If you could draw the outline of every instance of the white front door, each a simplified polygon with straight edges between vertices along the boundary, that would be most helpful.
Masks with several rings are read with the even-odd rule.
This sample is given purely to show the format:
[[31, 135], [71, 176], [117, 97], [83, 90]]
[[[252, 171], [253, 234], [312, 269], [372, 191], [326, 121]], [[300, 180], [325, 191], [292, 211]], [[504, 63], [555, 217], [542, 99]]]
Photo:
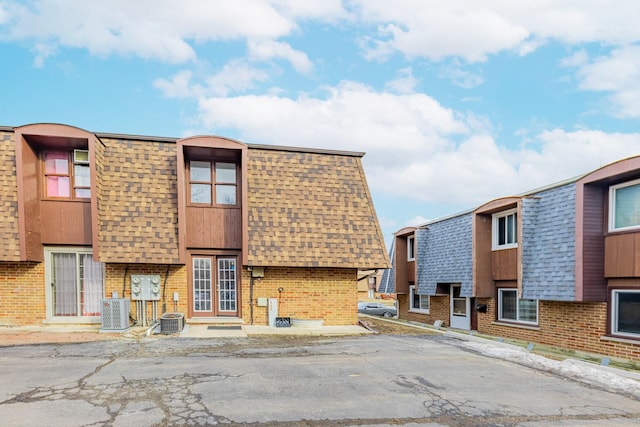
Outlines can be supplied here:
[[470, 330], [470, 297], [461, 297], [461, 285], [451, 285], [450, 290], [450, 324], [451, 328], [467, 330]]

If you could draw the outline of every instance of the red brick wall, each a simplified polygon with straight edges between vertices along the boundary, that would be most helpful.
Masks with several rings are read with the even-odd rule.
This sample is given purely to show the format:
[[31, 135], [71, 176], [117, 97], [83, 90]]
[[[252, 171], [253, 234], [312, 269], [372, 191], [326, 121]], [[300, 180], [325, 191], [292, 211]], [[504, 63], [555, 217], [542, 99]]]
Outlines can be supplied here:
[[[257, 325], [268, 325], [268, 307], [257, 307], [257, 301], [258, 297], [271, 298], [279, 298], [279, 316], [305, 320], [313, 320], [324, 319], [324, 325], [353, 325], [358, 323], [357, 310], [357, 271], [353, 269], [311, 268], [290, 268], [266, 267], [263, 279], [254, 279], [253, 289], [253, 323]], [[250, 309], [250, 273], [243, 268], [243, 277], [242, 308], [244, 323], [251, 324]], [[279, 287], [283, 287], [283, 292], [278, 292]]]
[[44, 264], [32, 262], [0, 262], [0, 325], [9, 326], [32, 325], [39, 325], [46, 317], [46, 308], [44, 286]]
[[[164, 312], [174, 312], [173, 292], [178, 292], [179, 296], [179, 300], [177, 306], [177, 312], [187, 315], [187, 305], [188, 301], [187, 292], [187, 272], [186, 267], [178, 265], [169, 266], [167, 274], [167, 265], [149, 264], [107, 264], [105, 275], [105, 294], [107, 298], [111, 297], [113, 291], [117, 292], [119, 298], [125, 297], [131, 299], [131, 275], [160, 275], [161, 290], [164, 290], [164, 296], [157, 304], [157, 313], [159, 319]], [[152, 309], [152, 304], [147, 302], [147, 319], [151, 321]], [[131, 315], [136, 319], [136, 302], [131, 301]], [[126, 290], [123, 295], [123, 285]], [[165, 287], [165, 277], [166, 279], [166, 290]]]
[[[268, 324], [267, 308], [255, 305], [257, 297], [280, 298], [279, 316], [308, 320], [323, 319], [325, 325], [348, 325], [357, 324], [357, 271], [353, 269], [307, 268], [270, 268], [265, 268], [265, 277], [254, 282], [254, 324]], [[44, 263], [1, 262], [0, 270], [0, 325], [40, 325], [46, 318], [46, 305], [44, 271]], [[173, 265], [169, 267], [167, 276], [167, 266], [158, 264], [105, 264], [105, 296], [110, 298], [115, 291], [119, 298], [132, 296], [130, 278], [132, 274], [160, 275], [162, 287], [167, 282], [164, 297], [158, 304], [158, 318], [165, 312], [174, 312], [173, 293], [178, 292], [177, 312], [187, 315], [187, 270], [185, 266]], [[249, 289], [250, 277], [247, 270], [243, 268], [241, 293], [242, 317], [245, 323], [250, 323]], [[136, 304], [132, 301], [131, 316], [136, 317]], [[151, 304], [147, 303], [147, 318], [151, 319]], [[277, 292], [280, 287], [285, 290], [281, 293]]]
[[449, 325], [450, 308], [449, 297], [447, 296], [434, 296], [430, 297], [430, 307], [429, 314], [418, 313], [409, 311], [410, 297], [408, 294], [398, 294], [398, 300], [399, 318], [411, 321], [428, 324], [432, 324], [437, 320], [442, 320], [444, 327]]
[[488, 308], [487, 313], [478, 313], [478, 332], [500, 337], [510, 338], [549, 345], [573, 350], [609, 356], [636, 360], [640, 360], [640, 341], [636, 344], [617, 341], [601, 340], [607, 333], [607, 306], [606, 302], [588, 303], [546, 301], [539, 301], [539, 326], [537, 330], [508, 326], [495, 323], [497, 310], [495, 297], [490, 299], [478, 299], [477, 303], [487, 304]]

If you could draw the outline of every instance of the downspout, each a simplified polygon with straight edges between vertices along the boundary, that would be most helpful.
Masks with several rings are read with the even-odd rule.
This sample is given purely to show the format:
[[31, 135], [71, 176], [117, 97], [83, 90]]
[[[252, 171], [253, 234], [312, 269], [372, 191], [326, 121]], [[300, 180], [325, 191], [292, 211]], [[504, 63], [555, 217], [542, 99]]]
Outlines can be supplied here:
[[166, 293], [166, 289], [168, 278], [169, 271], [170, 267], [171, 266], [167, 265], [167, 269], [165, 274], [165, 278], [163, 288], [163, 292], [162, 297], [163, 303], [162, 312], [163, 314], [166, 313], [166, 297], [165, 299]]
[[253, 299], [254, 279], [251, 269], [250, 270], [250, 320], [250, 324], [253, 325], [254, 321], [253, 306], [254, 304]]
[[126, 264], [123, 279], [123, 283], [122, 298], [125, 298], [126, 286], [126, 281], [128, 270], [128, 264]]

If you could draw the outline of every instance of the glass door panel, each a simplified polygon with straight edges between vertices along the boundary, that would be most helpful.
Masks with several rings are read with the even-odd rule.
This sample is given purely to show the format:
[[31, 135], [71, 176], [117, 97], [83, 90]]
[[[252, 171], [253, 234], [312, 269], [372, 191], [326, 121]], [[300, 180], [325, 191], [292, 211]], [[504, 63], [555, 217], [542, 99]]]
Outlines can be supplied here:
[[218, 258], [218, 309], [222, 312], [237, 312], [236, 283], [236, 262], [235, 258]]
[[211, 314], [212, 310], [212, 285], [211, 258], [193, 258], [193, 311], [196, 313], [207, 313]]

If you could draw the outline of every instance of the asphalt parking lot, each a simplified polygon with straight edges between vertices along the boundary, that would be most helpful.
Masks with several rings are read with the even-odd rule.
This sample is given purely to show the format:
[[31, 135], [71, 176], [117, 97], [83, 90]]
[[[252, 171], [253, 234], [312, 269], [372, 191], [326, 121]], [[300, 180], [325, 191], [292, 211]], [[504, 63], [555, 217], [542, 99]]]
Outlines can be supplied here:
[[322, 426], [326, 425], [361, 426], [409, 425], [414, 426], [634, 426], [640, 424], [640, 381], [591, 367], [548, 360], [509, 346], [475, 340], [464, 340], [454, 335], [386, 334], [334, 337], [312, 336], [274, 336], [204, 339], [169, 337], [114, 339], [83, 343], [30, 344], [0, 347], [0, 426], [146, 426], [215, 425]]

